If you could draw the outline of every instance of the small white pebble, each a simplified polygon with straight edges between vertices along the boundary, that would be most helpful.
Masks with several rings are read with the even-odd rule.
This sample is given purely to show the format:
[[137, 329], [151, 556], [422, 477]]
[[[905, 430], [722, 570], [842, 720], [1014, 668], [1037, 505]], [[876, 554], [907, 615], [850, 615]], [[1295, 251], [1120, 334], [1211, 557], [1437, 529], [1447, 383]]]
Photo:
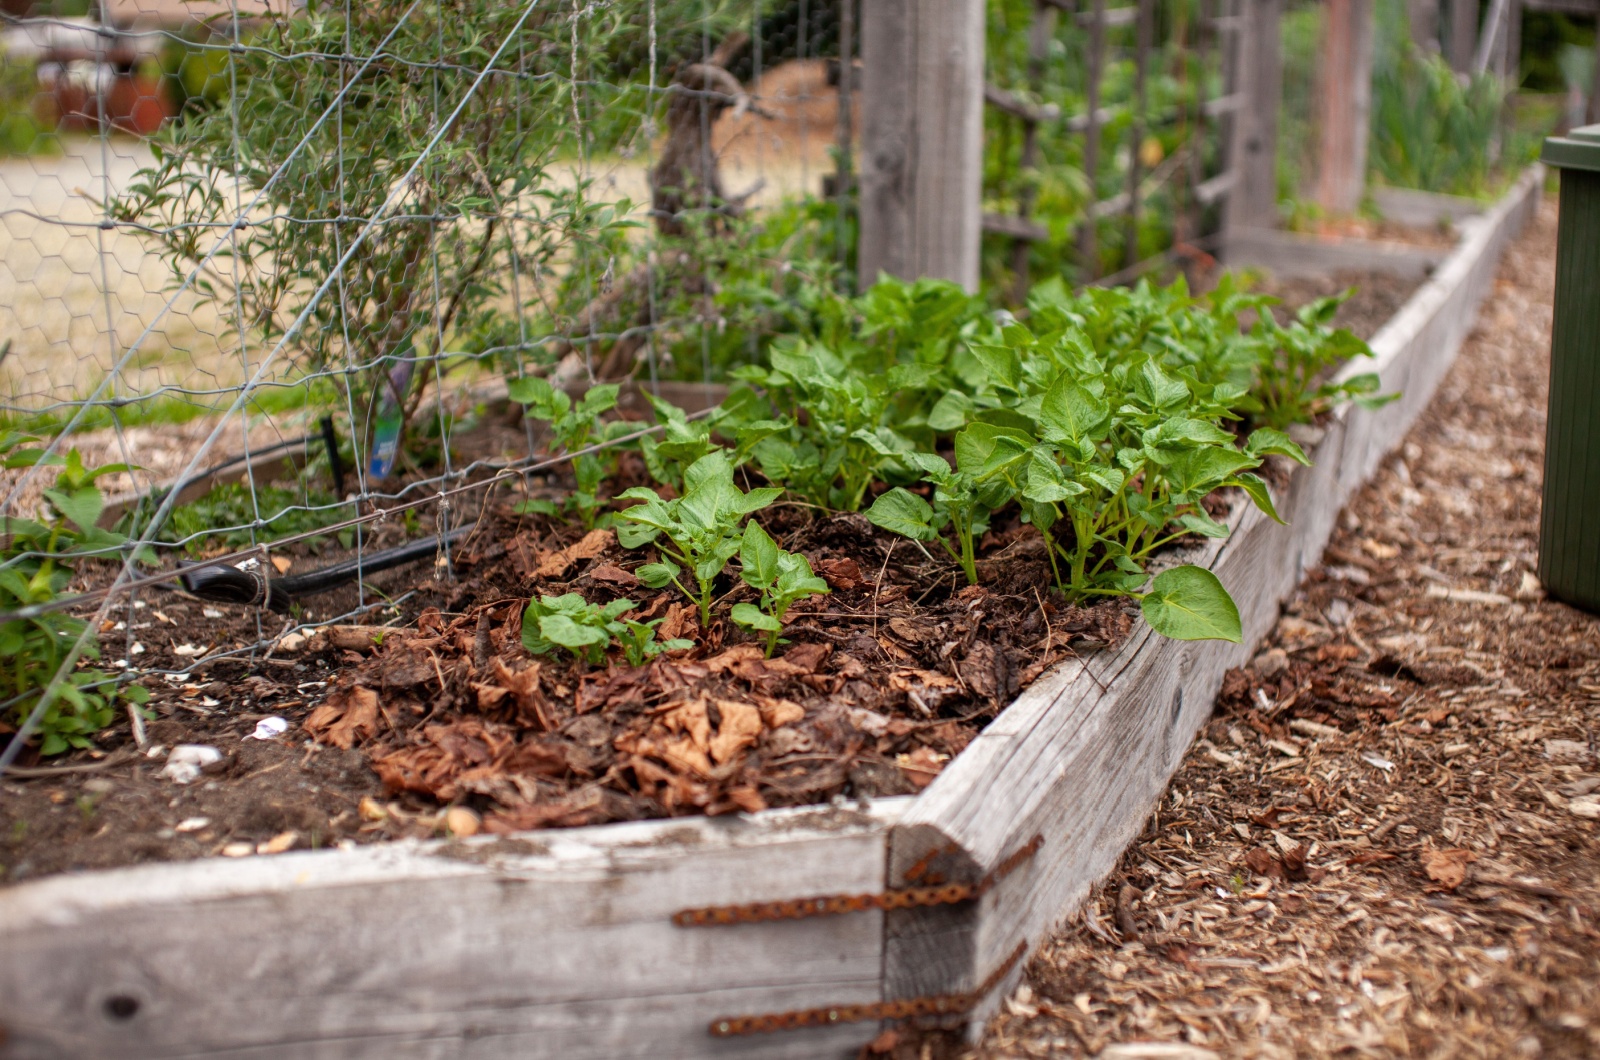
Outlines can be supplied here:
[[253, 738], [259, 740], [272, 740], [287, 730], [289, 724], [287, 720], [279, 716], [269, 716], [258, 721], [254, 731], [246, 738]]
[[194, 832], [206, 828], [210, 823], [210, 818], [203, 816], [196, 816], [184, 819], [175, 826], [175, 831], [181, 833]]

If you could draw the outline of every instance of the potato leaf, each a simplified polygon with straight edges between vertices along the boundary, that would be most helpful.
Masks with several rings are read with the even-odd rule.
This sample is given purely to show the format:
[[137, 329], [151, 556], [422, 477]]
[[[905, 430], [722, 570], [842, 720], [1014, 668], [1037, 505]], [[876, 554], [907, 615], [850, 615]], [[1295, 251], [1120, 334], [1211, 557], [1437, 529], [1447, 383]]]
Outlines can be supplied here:
[[1162, 635], [1179, 640], [1217, 639], [1238, 643], [1242, 640], [1241, 622], [1236, 605], [1221, 582], [1211, 571], [1192, 565], [1186, 565], [1167, 570], [1156, 576], [1149, 591], [1141, 600], [1141, 610], [1152, 628]]

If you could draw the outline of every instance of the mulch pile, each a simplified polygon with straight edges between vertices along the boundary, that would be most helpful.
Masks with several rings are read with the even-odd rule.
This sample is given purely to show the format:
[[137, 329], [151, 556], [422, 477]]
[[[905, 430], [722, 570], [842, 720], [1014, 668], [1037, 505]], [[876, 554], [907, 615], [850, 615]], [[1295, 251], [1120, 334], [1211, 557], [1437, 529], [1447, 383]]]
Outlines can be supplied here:
[[908, 1057], [1158, 1057], [1593, 1057], [1600, 1052], [1600, 619], [1546, 599], [1534, 576], [1554, 255], [1554, 209], [1550, 205], [1509, 255], [1478, 327], [1424, 420], [1344, 514], [1320, 568], [1311, 572], [1254, 663], [1229, 675], [1217, 709], [1137, 842], [1069, 929], [1047, 943], [976, 1049], [901, 1031], [878, 1042], [878, 1054]]

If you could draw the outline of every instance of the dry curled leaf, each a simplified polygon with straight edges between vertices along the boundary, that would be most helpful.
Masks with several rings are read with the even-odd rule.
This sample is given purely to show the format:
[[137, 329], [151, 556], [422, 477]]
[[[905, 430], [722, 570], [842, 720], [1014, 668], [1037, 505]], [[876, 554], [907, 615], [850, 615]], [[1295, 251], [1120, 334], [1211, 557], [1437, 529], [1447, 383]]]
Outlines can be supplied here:
[[357, 743], [376, 735], [379, 712], [379, 699], [376, 691], [360, 686], [335, 692], [325, 703], [314, 710], [304, 723], [304, 728], [315, 740], [348, 750]]
[[577, 562], [596, 558], [605, 552], [615, 540], [615, 534], [610, 530], [598, 529], [589, 532], [576, 543], [542, 557], [533, 575], [539, 578], [560, 578]]
[[1477, 855], [1469, 850], [1458, 848], [1425, 851], [1422, 856], [1423, 867], [1428, 877], [1439, 884], [1439, 889], [1454, 891], [1465, 881], [1467, 874], [1467, 866], [1477, 859]]
[[1246, 867], [1256, 875], [1280, 880], [1285, 878], [1285, 866], [1278, 858], [1262, 847], [1255, 847], [1246, 853], [1244, 860]]

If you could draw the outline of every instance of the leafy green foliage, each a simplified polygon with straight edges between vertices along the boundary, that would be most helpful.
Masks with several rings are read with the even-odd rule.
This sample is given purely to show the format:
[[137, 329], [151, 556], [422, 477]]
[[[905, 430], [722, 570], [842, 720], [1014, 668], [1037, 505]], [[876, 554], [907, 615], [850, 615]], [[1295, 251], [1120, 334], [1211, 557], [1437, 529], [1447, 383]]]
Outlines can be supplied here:
[[[1145, 258], [1173, 244], [1176, 220], [1187, 207], [1168, 176], [1194, 151], [1205, 151], [1192, 120], [1172, 120], [1191, 113], [1197, 102], [1224, 94], [1216, 51], [1200, 44], [1205, 19], [1198, 5], [1181, 3], [1164, 7], [1156, 22], [1160, 28], [1147, 62], [1143, 107], [1136, 86], [1134, 51], [1138, 30], [1134, 24], [1107, 26], [1097, 102], [1103, 113], [1095, 171], [1089, 172], [1085, 135], [1063, 135], [1055, 123], [1041, 125], [1030, 145], [1023, 119], [996, 108], [986, 108], [983, 165], [984, 211], [1014, 216], [1026, 204], [1029, 218], [1047, 230], [1049, 238], [1030, 242], [1022, 254], [1032, 276], [1084, 280], [1088, 265], [1098, 277], [1127, 265], [1125, 217], [1120, 211], [1092, 222], [1098, 233], [1095, 261], [1084, 262], [1076, 239], [1092, 201], [1105, 200], [1125, 190], [1134, 157], [1138, 159], [1143, 184], [1133, 258]], [[1031, 104], [1056, 107], [1063, 118], [1089, 111], [1090, 33], [1074, 18], [1060, 17], [1042, 42], [1035, 31], [1036, 9], [1030, 0], [992, 0], [987, 6], [986, 80]], [[983, 238], [982, 282], [1005, 301], [1018, 301], [1015, 240], [997, 233]]]
[[[636, 487], [621, 494], [621, 498], [643, 501], [619, 514], [617, 522], [618, 539], [624, 547], [635, 548], [654, 543], [662, 556], [659, 561], [641, 567], [634, 573], [645, 585], [659, 589], [671, 583], [698, 606], [701, 624], [709, 627], [715, 580], [742, 546], [742, 526], [747, 515], [772, 503], [783, 491], [769, 486], [744, 492], [733, 482], [733, 465], [725, 451], [717, 450], [698, 459], [685, 470], [683, 496], [666, 501], [648, 487]], [[692, 592], [680, 578], [686, 570], [695, 588]]]
[[1381, 20], [1373, 71], [1370, 167], [1377, 179], [1392, 186], [1483, 198], [1494, 194], [1499, 176], [1516, 172], [1537, 156], [1539, 138], [1511, 130], [1504, 117], [1513, 86], [1490, 73], [1459, 76], [1442, 56], [1425, 52], [1412, 43], [1398, 4], [1383, 4], [1389, 17]]
[[[253, 489], [247, 481], [220, 484], [192, 502], [175, 506], [153, 540], [182, 546], [189, 555], [198, 557], [217, 547], [235, 549], [322, 529], [345, 518], [332, 494], [319, 488], [256, 483]], [[145, 497], [118, 521], [118, 530], [130, 533], [147, 523], [150, 515], [160, 506], [161, 496]], [[353, 544], [353, 533], [347, 529], [336, 534], [343, 547]], [[311, 538], [313, 547], [326, 538]]]
[[788, 609], [801, 600], [831, 591], [826, 582], [814, 574], [805, 556], [782, 549], [756, 521], [751, 520], [746, 524], [739, 553], [742, 581], [761, 592], [759, 604], [741, 602], [733, 607], [731, 615], [734, 622], [748, 629], [766, 634], [766, 655], [770, 658], [775, 650]]
[[[876, 525], [923, 541], [938, 541], [960, 564], [970, 584], [977, 584], [974, 541], [988, 529], [991, 514], [1015, 498], [1015, 467], [1028, 456], [1029, 436], [1019, 429], [982, 422], [973, 422], [955, 436], [956, 465], [954, 469], [938, 454], [916, 453], [911, 456], [933, 488], [933, 504], [902, 488], [894, 488], [879, 497], [865, 515]], [[958, 545], [954, 547], [938, 533], [947, 526], [952, 529]]]
[[[360, 406], [376, 403], [381, 381], [399, 367], [401, 412], [408, 418], [422, 398], [420, 384], [456, 335], [477, 336], [519, 283], [544, 296], [570, 272], [598, 273], [589, 257], [631, 222], [629, 204], [597, 202], [590, 182], [546, 179], [562, 153], [577, 149], [583, 128], [551, 116], [573, 114], [578, 93], [590, 104], [634, 114], [647, 89], [639, 83], [612, 88], [578, 67], [607, 34], [642, 31], [569, 9], [561, 13], [475, 0], [446, 0], [401, 14], [389, 4], [365, 0], [345, 6], [317, 4], [253, 21], [251, 48], [228, 51], [227, 105], [193, 107], [151, 139], [154, 160], [109, 207], [117, 221], [137, 222], [177, 279], [199, 270], [195, 288], [253, 334], [272, 344], [302, 312], [310, 315], [286, 350], [302, 372], [338, 366]], [[232, 233], [222, 256], [202, 265], [223, 230], [255, 193], [263, 196], [250, 224]], [[311, 300], [320, 280], [338, 273], [338, 293]], [[347, 56], [376, 57], [357, 66]]]
[[[595, 385], [575, 404], [567, 393], [556, 389], [545, 379], [531, 376], [509, 383], [510, 398], [524, 405], [530, 418], [548, 423], [552, 442], [561, 452], [574, 453], [627, 433], [629, 425], [617, 421], [606, 422], [601, 417], [616, 406], [619, 390], [616, 384]], [[571, 461], [577, 488], [569, 500], [586, 529], [592, 529], [604, 520], [604, 503], [598, 494], [605, 478], [615, 473], [618, 451], [613, 449], [594, 453], [582, 453]]]
[[[105, 502], [96, 480], [106, 474], [127, 470], [121, 463], [87, 469], [77, 451], [46, 457], [43, 451], [24, 447], [34, 439], [8, 432], [0, 437], [0, 464], [9, 469], [47, 464], [60, 467], [54, 485], [43, 492], [44, 501], [38, 519], [0, 518], [0, 611], [12, 612], [27, 606], [53, 602], [67, 587], [81, 558], [117, 556], [129, 542], [126, 536], [96, 527]], [[32, 713], [79, 637], [85, 637], [84, 659], [99, 658], [98, 642], [82, 620], [61, 612], [49, 612], [30, 618], [13, 619], [0, 624], [0, 702], [8, 703], [18, 725]], [[113, 722], [118, 699], [137, 705], [148, 700], [148, 692], [139, 685], [119, 685], [116, 678], [94, 668], [79, 668], [68, 673], [42, 715], [38, 731], [40, 753], [48, 755], [91, 746], [93, 735]]]
[[729, 417], [745, 431], [758, 426], [766, 435], [750, 445], [744, 432], [739, 437], [764, 475], [801, 499], [830, 510], [859, 510], [873, 481], [912, 482], [918, 470], [908, 456], [919, 446], [930, 447], [937, 435], [960, 426], [970, 408], [959, 380], [978, 368], [967, 349], [970, 341], [991, 336], [995, 330], [984, 303], [946, 281], [922, 280], [909, 284], [886, 276], [860, 297], [818, 299], [813, 331], [776, 344], [769, 352], [769, 366], [741, 369], [735, 376], [763, 389], [773, 411], [752, 423]]
[[590, 603], [576, 592], [558, 596], [541, 596], [530, 601], [523, 615], [522, 641], [525, 648], [532, 654], [546, 654], [565, 647], [577, 659], [592, 665], [603, 664], [607, 647], [614, 641], [621, 645], [629, 665], [637, 667], [663, 652], [687, 649], [694, 645], [685, 639], [654, 640], [655, 629], [663, 619], [646, 622], [628, 620], [623, 617], [637, 606], [631, 599], [617, 599], [604, 606]]
[[[1378, 407], [1399, 395], [1380, 395], [1380, 380], [1375, 373], [1360, 373], [1338, 382], [1331, 374], [1347, 360], [1371, 355], [1370, 347], [1349, 331], [1330, 327], [1339, 306], [1355, 292], [1353, 288], [1337, 296], [1319, 299], [1299, 309], [1292, 324], [1284, 328], [1263, 308], [1251, 336], [1276, 351], [1276, 355], [1259, 358], [1249, 399], [1242, 407], [1256, 423], [1282, 431], [1296, 423], [1309, 423], [1347, 399], [1369, 408]], [[1267, 300], [1258, 298], [1251, 300], [1265, 304]]]

